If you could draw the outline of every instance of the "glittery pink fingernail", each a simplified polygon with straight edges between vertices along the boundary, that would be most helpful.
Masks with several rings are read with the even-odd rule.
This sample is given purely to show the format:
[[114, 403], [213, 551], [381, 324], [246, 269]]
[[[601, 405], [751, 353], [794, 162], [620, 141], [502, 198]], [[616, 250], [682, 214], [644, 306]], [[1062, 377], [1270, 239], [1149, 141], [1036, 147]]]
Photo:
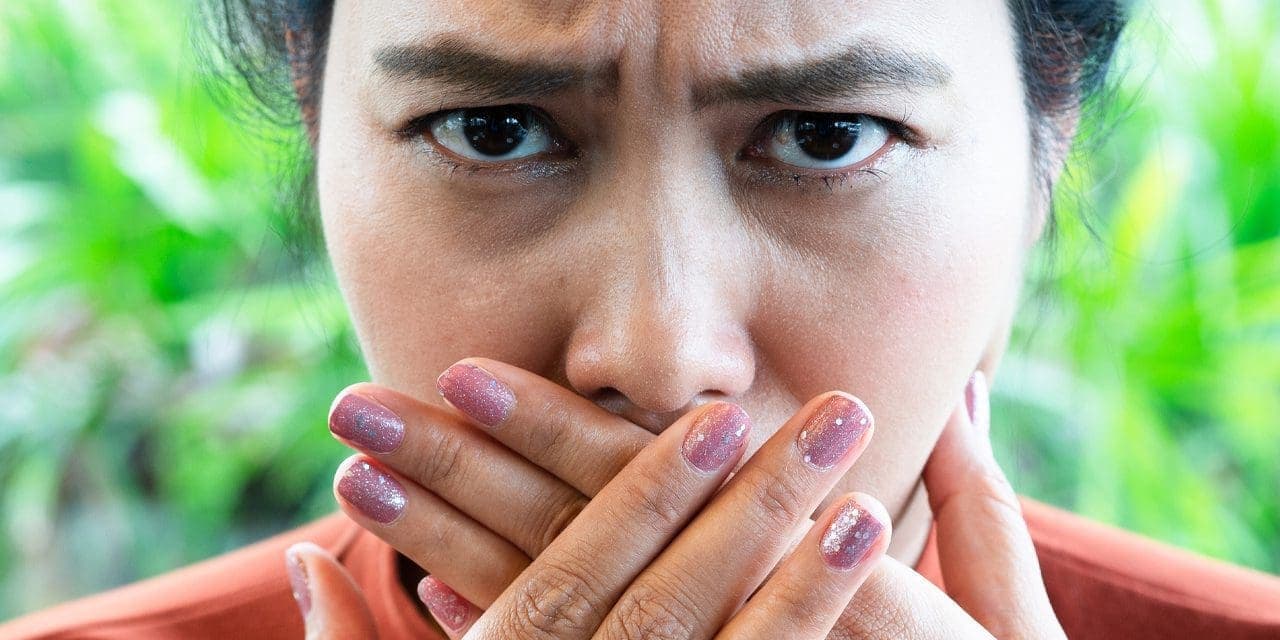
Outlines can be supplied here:
[[355, 393], [346, 393], [334, 408], [329, 417], [329, 427], [333, 433], [353, 443], [358, 447], [374, 453], [390, 453], [399, 447], [404, 438], [405, 426], [401, 418], [379, 403]]
[[989, 393], [985, 376], [981, 370], [975, 370], [971, 375], [966, 386], [965, 397], [966, 406], [972, 425], [982, 433], [986, 433], [989, 429], [990, 418]]
[[371, 519], [384, 524], [391, 523], [401, 515], [407, 503], [407, 496], [403, 487], [396, 479], [364, 459], [357, 459], [349, 465], [338, 482], [337, 491], [346, 500]]
[[835, 466], [872, 425], [871, 414], [860, 401], [838, 394], [827, 398], [806, 421], [799, 434], [796, 441], [804, 462], [819, 470], [826, 470]]
[[438, 391], [449, 403], [469, 417], [487, 426], [495, 426], [507, 419], [515, 405], [516, 399], [514, 393], [505, 385], [488, 372], [474, 365], [463, 363], [458, 363], [450, 367], [439, 376], [436, 382]]
[[458, 632], [464, 628], [471, 615], [471, 604], [442, 582], [432, 576], [427, 576], [421, 580], [418, 586], [418, 594], [420, 599], [436, 619], [451, 631]]
[[299, 545], [293, 545], [286, 550], [286, 568], [293, 596], [301, 611], [303, 618], [307, 617], [311, 608], [311, 598], [309, 585], [306, 573], [306, 569], [298, 552]]
[[844, 570], [852, 569], [865, 560], [872, 547], [884, 530], [884, 525], [850, 497], [838, 511], [828, 526], [820, 541], [820, 551], [825, 563], [834, 568]]
[[751, 425], [749, 417], [741, 407], [731, 403], [717, 402], [702, 411], [687, 431], [682, 447], [682, 452], [687, 461], [702, 472], [713, 472], [718, 470], [734, 455], [744, 442]]

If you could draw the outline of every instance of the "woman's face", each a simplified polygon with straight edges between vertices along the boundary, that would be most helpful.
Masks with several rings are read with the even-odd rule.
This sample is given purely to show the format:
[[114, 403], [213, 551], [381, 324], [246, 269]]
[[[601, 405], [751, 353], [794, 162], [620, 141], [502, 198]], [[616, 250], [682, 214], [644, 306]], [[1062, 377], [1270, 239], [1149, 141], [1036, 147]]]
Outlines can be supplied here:
[[876, 2], [582, 2], [337, 0], [319, 110], [319, 189], [327, 246], [374, 381], [435, 403], [435, 376], [459, 358], [484, 355], [542, 374], [657, 433], [700, 402], [724, 398], [740, 404], [755, 418], [754, 449], [807, 399], [840, 388], [861, 397], [876, 417], [878, 433], [842, 486], [872, 493], [896, 514], [908, 501], [934, 443], [974, 367], [991, 370], [1003, 349], [1028, 250], [1039, 234], [1044, 214], [1034, 186], [1028, 128], [1009, 14], [1002, 0], [883, 0]]

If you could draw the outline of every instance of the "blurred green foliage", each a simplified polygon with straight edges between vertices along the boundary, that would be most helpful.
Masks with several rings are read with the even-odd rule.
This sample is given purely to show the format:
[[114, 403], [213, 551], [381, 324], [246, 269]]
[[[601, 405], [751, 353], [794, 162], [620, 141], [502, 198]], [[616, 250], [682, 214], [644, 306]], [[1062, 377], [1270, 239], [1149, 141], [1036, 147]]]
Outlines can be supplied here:
[[[292, 227], [277, 209], [275, 177], [291, 155], [222, 115], [201, 84], [181, 3], [99, 1], [0, 3], [0, 528], [0, 618], [157, 573], [249, 542], [332, 510], [330, 475], [345, 451], [324, 430], [324, 414], [338, 388], [368, 377], [326, 263], [297, 261], [284, 248]], [[1280, 570], [1280, 120], [1280, 5], [1269, 1], [1176, 0], [1140, 8], [1120, 61], [1125, 72], [1104, 130], [1093, 121], [1060, 193], [1056, 248], [1041, 252], [996, 390], [997, 448], [1021, 492], [1198, 551], [1272, 572]]]

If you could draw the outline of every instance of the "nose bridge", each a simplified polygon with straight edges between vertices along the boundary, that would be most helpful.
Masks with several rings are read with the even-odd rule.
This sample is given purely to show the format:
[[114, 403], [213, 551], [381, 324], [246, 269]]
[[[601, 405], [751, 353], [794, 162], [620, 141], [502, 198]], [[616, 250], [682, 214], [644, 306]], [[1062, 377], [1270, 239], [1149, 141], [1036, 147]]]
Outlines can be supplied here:
[[568, 353], [568, 379], [581, 393], [590, 394], [605, 389], [617, 390], [642, 409], [663, 413], [682, 409], [701, 394], [739, 395], [749, 388], [755, 370], [744, 315], [748, 292], [731, 281], [736, 266], [725, 258], [733, 255], [734, 230], [730, 199], [698, 186], [706, 184], [692, 153], [669, 147], [664, 151], [628, 154], [627, 160], [614, 163], [615, 175], [599, 182], [610, 186], [594, 193], [588, 215], [614, 238], [603, 246], [605, 254], [592, 261], [600, 271], [586, 276], [597, 279], [596, 296], [583, 310]]

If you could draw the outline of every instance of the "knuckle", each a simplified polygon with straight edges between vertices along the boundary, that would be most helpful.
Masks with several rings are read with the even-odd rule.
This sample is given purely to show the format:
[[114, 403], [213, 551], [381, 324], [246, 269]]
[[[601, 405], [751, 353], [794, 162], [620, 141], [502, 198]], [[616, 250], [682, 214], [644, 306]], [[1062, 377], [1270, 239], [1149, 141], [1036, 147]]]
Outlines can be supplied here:
[[652, 470], [636, 469], [640, 476], [636, 482], [627, 484], [618, 495], [622, 511], [620, 515], [635, 524], [639, 524], [653, 531], [666, 532], [682, 523], [684, 516], [681, 497], [669, 479], [659, 477]]
[[498, 637], [549, 638], [559, 638], [569, 636], [589, 635], [592, 631], [592, 620], [596, 591], [583, 573], [559, 567], [546, 567], [531, 577], [514, 600], [506, 621], [507, 632], [501, 633]]
[[535, 556], [550, 545], [578, 515], [587, 504], [586, 500], [579, 496], [572, 496], [567, 499], [562, 495], [557, 493], [547, 497], [547, 507], [535, 511], [542, 520], [537, 530], [542, 532], [535, 536], [533, 542], [535, 548], [529, 550]]
[[785, 626], [799, 637], [820, 637], [824, 629], [819, 627], [819, 620], [812, 615], [813, 602], [836, 599], [838, 595], [829, 589], [816, 588], [812, 582], [782, 581], [773, 580], [769, 596], [768, 608], [778, 613], [774, 614], [785, 621]]
[[439, 486], [446, 482], [458, 480], [457, 476], [462, 468], [462, 460], [464, 444], [460, 438], [449, 435], [442, 430], [435, 431], [438, 436], [428, 448], [425, 455], [420, 457], [421, 462], [418, 467], [417, 479], [427, 488]]
[[969, 492], [976, 505], [988, 515], [1001, 520], [1011, 517], [1022, 522], [1022, 514], [1021, 505], [1013, 488], [1005, 475], [997, 470], [985, 469], [972, 477]]
[[559, 462], [562, 456], [569, 450], [567, 439], [567, 428], [574, 424], [563, 405], [549, 400], [536, 412], [540, 417], [540, 422], [551, 426], [551, 428], [527, 429], [525, 444], [531, 459], [546, 462]]
[[765, 473], [751, 481], [752, 489], [756, 501], [763, 509], [767, 518], [773, 522], [788, 526], [808, 516], [806, 507], [809, 501], [808, 497], [793, 483], [776, 473]]
[[630, 639], [682, 640], [695, 637], [694, 611], [689, 600], [680, 590], [665, 587], [663, 582], [656, 580], [635, 585], [620, 599], [606, 625], [608, 637]]

